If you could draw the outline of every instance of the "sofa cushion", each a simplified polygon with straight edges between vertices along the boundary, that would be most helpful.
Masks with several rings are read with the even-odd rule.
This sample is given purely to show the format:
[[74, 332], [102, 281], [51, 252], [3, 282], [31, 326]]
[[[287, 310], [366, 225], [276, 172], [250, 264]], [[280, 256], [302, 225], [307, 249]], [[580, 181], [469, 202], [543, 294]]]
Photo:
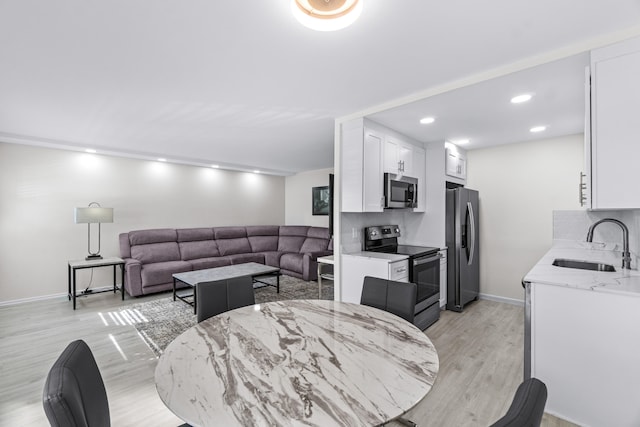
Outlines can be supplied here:
[[220, 254], [216, 241], [212, 240], [203, 240], [201, 241], [196, 241], [180, 242], [179, 245], [181, 259], [187, 261], [202, 258], [218, 257]]
[[246, 228], [244, 227], [217, 227], [213, 229], [214, 231], [214, 236], [216, 240], [222, 239], [245, 238], [247, 237]]
[[232, 264], [230, 257], [214, 257], [212, 258], [205, 258], [195, 259], [188, 262], [191, 264], [193, 270], [198, 270], [218, 267], [227, 266]]
[[187, 229], [177, 229], [177, 242], [187, 242], [195, 241], [214, 240], [214, 235], [213, 228], [191, 228]]
[[276, 234], [276, 236], [252, 236], [248, 237], [248, 239], [253, 253], [271, 251], [276, 251], [278, 248], [278, 244], [279, 238]]
[[279, 236], [279, 232], [280, 226], [245, 226], [246, 232], [247, 237], [255, 236]]
[[309, 227], [307, 234], [308, 237], [310, 237], [329, 240], [330, 238], [329, 234], [329, 230], [328, 228], [320, 227]]
[[147, 264], [142, 266], [141, 276], [142, 278], [142, 287], [150, 286], [173, 282], [172, 274], [189, 271], [192, 270], [191, 264], [184, 261], [171, 261], [167, 262], [162, 262]]
[[247, 238], [245, 236], [244, 238], [224, 239], [216, 240], [220, 254], [220, 255], [225, 256], [236, 254], [252, 253], [251, 247]]
[[273, 251], [263, 252], [265, 263], [264, 261], [265, 265], [276, 267], [280, 267], [280, 259], [283, 254], [283, 252]]
[[280, 268], [302, 273], [303, 269], [303, 260], [304, 254], [298, 253], [284, 253], [280, 258]]
[[177, 242], [177, 234], [175, 229], [151, 229], [149, 230], [138, 230], [129, 232], [129, 240], [131, 246], [167, 242]]
[[278, 251], [285, 252], [299, 252], [306, 238], [302, 236], [280, 236], [278, 243]]
[[236, 254], [228, 256], [231, 260], [232, 264], [239, 264], [253, 262], [264, 264], [265, 260], [264, 254], [260, 253], [244, 253], [242, 254]]
[[307, 237], [304, 242], [300, 249], [301, 254], [302, 253], [315, 252], [326, 251], [328, 246], [329, 241], [326, 239], [315, 238], [311, 237]]
[[156, 243], [133, 246], [131, 248], [131, 256], [139, 261], [143, 264], [148, 264], [169, 261], [176, 261], [180, 260], [180, 252], [178, 247], [178, 243], [174, 242]]
[[307, 237], [310, 226], [279, 226], [279, 236], [302, 236]]

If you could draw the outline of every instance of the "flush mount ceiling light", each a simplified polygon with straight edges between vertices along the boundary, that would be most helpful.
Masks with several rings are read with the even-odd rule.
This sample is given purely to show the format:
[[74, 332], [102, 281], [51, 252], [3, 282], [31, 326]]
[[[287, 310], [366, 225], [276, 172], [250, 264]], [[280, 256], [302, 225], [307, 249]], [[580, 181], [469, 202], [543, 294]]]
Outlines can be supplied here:
[[541, 132], [545, 130], [546, 130], [546, 126], [535, 126], [530, 129], [530, 132], [534, 133]]
[[420, 120], [421, 125], [422, 124], [430, 124], [434, 122], [435, 120], [435, 118], [431, 117], [426, 117]]
[[521, 103], [529, 101], [532, 97], [532, 95], [528, 94], [524, 94], [513, 97], [511, 100], [511, 103]]
[[337, 31], [350, 25], [360, 16], [362, 9], [362, 0], [291, 0], [292, 13], [301, 24], [311, 29], [318, 31]]

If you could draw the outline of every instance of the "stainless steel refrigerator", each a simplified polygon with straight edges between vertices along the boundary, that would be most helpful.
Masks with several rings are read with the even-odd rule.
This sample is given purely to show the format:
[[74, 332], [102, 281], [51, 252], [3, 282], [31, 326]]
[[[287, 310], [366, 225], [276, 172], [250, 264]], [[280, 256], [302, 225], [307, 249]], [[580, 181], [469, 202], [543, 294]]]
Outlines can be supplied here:
[[479, 254], [478, 191], [460, 187], [446, 190], [446, 242], [448, 249], [447, 256], [447, 296], [446, 309], [461, 312], [468, 303], [477, 299], [479, 291]]

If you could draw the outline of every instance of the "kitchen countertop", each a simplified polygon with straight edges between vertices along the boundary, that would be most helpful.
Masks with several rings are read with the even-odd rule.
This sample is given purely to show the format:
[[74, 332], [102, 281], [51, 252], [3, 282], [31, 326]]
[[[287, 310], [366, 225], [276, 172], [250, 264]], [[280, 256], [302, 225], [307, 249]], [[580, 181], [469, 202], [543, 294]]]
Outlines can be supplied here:
[[[594, 243], [564, 240], [555, 240], [554, 245], [524, 277], [524, 281], [602, 292], [621, 294], [640, 297], [640, 273], [637, 269], [638, 258], [632, 255], [632, 270], [623, 270], [619, 245], [614, 244]], [[596, 262], [609, 264], [614, 266], [616, 272], [604, 272], [552, 266], [553, 261], [558, 258]]]
[[347, 253], [343, 255], [345, 255], [365, 257], [370, 258], [381, 259], [385, 259], [391, 262], [406, 260], [410, 257], [407, 255], [403, 255], [388, 253], [368, 251], [359, 251], [357, 252]]

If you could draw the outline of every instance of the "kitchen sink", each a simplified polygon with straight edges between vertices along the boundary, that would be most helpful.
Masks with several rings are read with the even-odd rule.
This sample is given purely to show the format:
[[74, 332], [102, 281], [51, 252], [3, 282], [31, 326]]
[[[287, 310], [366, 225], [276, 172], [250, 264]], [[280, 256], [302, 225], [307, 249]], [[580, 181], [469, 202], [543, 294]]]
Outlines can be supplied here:
[[555, 259], [552, 265], [560, 267], [569, 268], [589, 270], [609, 272], [616, 272], [615, 268], [611, 265], [602, 263], [585, 261], [576, 260], [568, 259]]

